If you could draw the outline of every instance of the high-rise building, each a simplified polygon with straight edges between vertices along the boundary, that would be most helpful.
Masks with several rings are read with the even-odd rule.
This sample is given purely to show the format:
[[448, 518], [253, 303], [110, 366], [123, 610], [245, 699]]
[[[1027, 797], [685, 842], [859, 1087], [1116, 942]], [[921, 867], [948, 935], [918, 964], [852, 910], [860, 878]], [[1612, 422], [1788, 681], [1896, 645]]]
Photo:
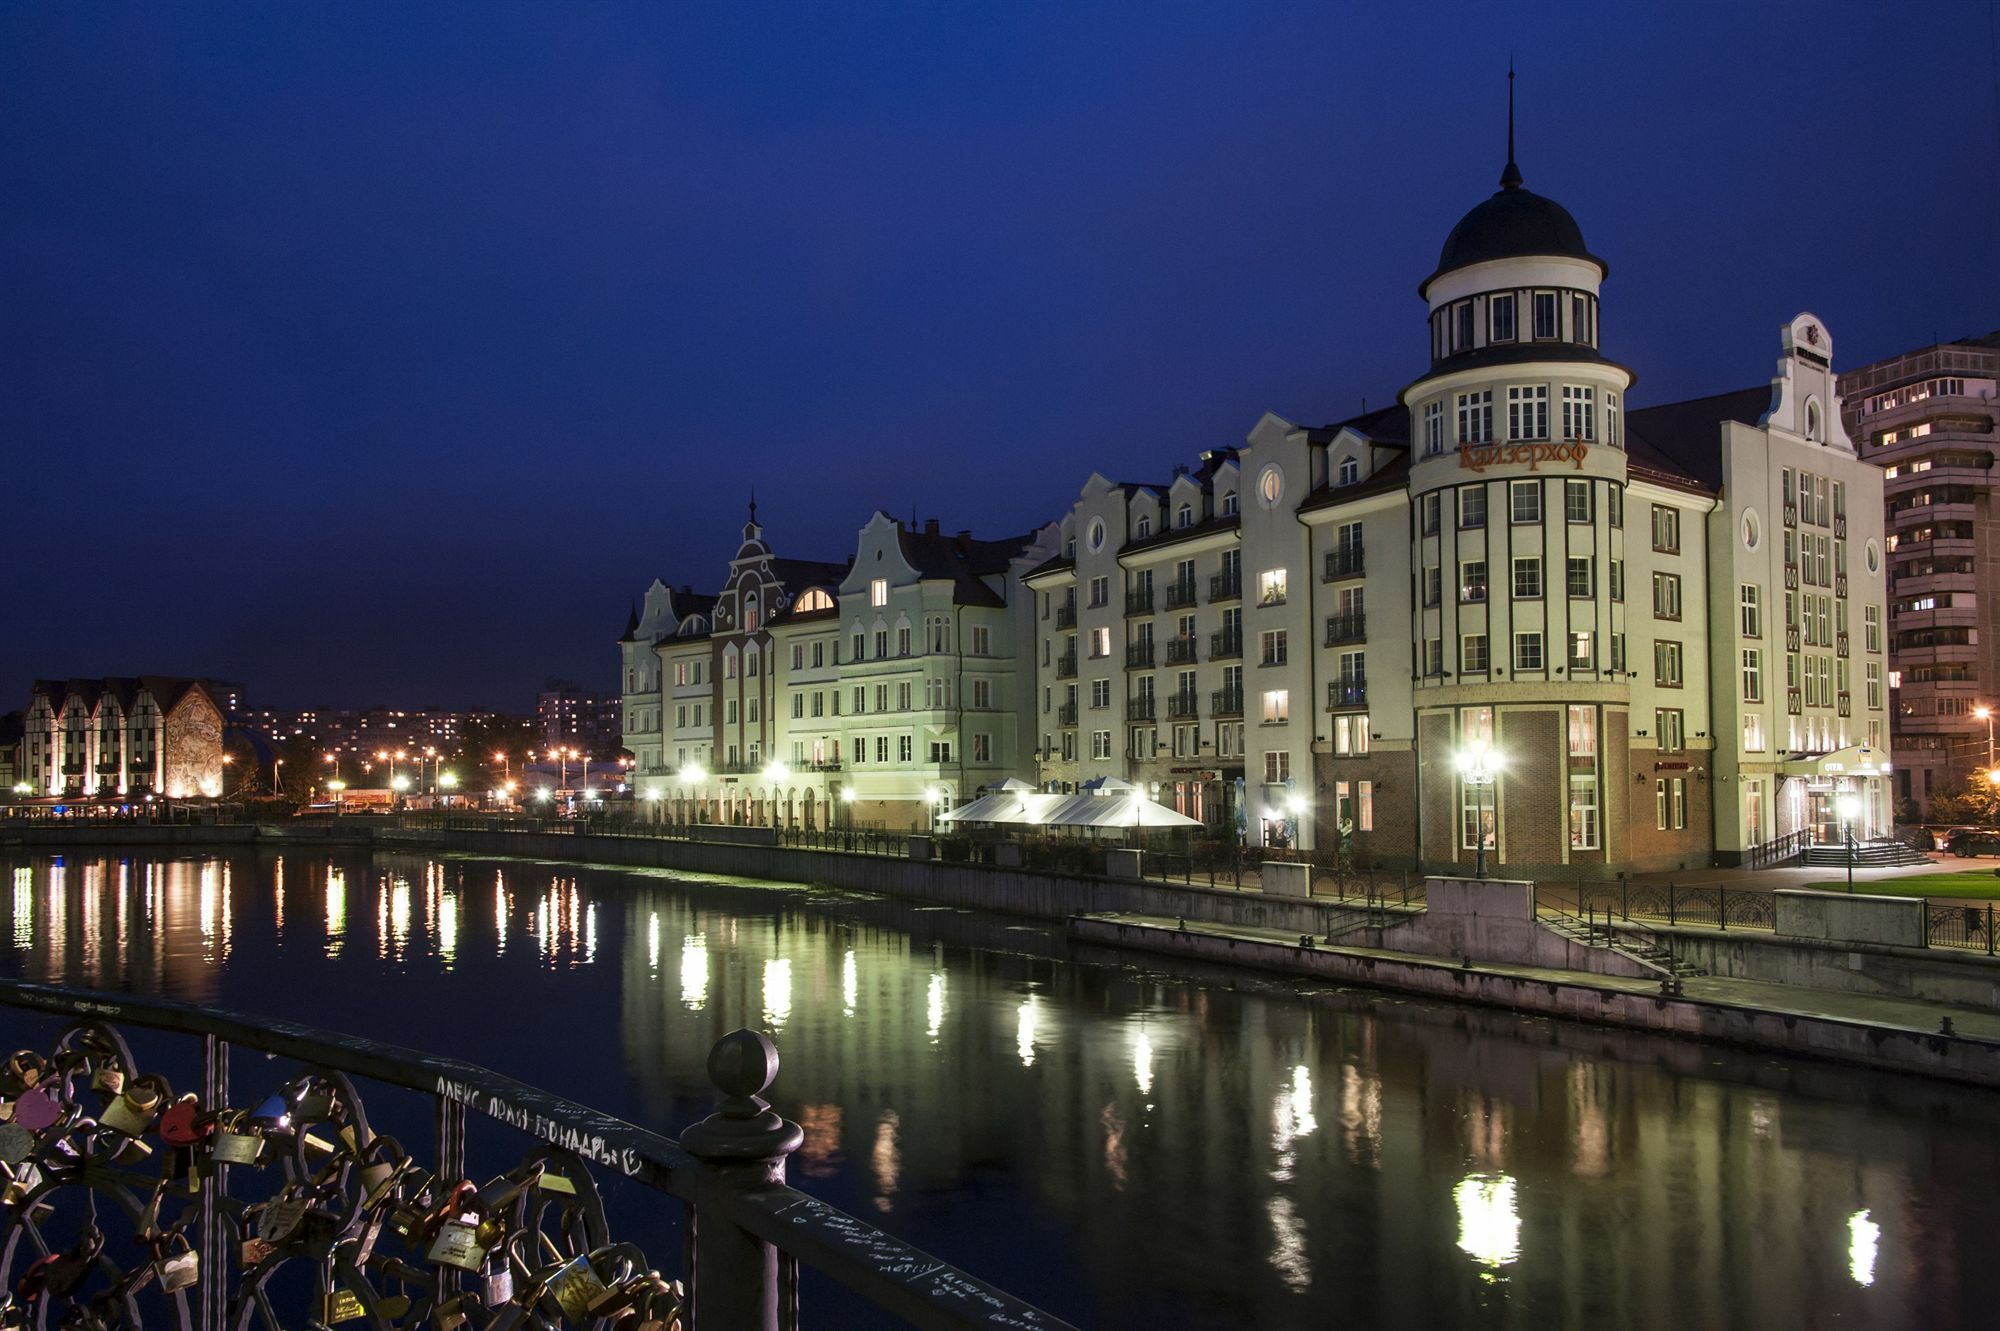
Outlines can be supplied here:
[[596, 758], [615, 758], [621, 745], [623, 718], [622, 696], [618, 693], [587, 690], [571, 679], [549, 679], [537, 699], [536, 724], [541, 745], [545, 748], [572, 748]]
[[1996, 509], [1995, 433], [2000, 424], [2000, 332], [1916, 350], [1840, 374], [1843, 420], [1867, 459], [1884, 470], [1887, 519], [1889, 674], [1893, 706], [1891, 747], [1896, 767], [1894, 790], [1906, 816], [1924, 817], [1932, 794], [1959, 791], [1974, 772], [1991, 766], [1992, 709], [2000, 706], [2000, 669], [1993, 647], [2000, 639], [2000, 509]]

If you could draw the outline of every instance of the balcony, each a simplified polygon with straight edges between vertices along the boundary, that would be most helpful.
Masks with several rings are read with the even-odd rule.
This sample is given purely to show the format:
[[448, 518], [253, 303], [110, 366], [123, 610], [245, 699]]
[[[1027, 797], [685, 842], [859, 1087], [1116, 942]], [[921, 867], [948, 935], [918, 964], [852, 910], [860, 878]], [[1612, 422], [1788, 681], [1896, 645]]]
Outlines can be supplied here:
[[1328, 581], [1359, 578], [1365, 576], [1364, 548], [1359, 546], [1345, 546], [1329, 552], [1325, 556], [1323, 580]]
[[1055, 615], [1055, 625], [1057, 629], [1070, 629], [1075, 627], [1077, 623], [1077, 608], [1072, 602], [1056, 606]]
[[1197, 587], [1192, 581], [1171, 583], [1166, 587], [1164, 597], [1164, 607], [1168, 610], [1189, 608], [1197, 605]]
[[1217, 603], [1241, 599], [1242, 588], [1240, 572], [1213, 575], [1209, 580], [1209, 599], [1211, 603]]
[[1193, 664], [1197, 660], [1197, 644], [1194, 638], [1175, 638], [1167, 640], [1165, 647], [1165, 660], [1168, 665]]
[[1364, 641], [1366, 636], [1365, 613], [1356, 613], [1329, 617], [1326, 624], [1326, 645], [1330, 646]]
[[1167, 697], [1167, 713], [1170, 718], [1182, 719], [1198, 717], [1198, 695], [1191, 693], [1178, 693]]
[[1077, 674], [1077, 656], [1073, 651], [1056, 658], [1056, 677], [1061, 678], [1075, 678]]
[[1149, 669], [1155, 665], [1155, 650], [1153, 640], [1147, 639], [1128, 645], [1125, 656], [1125, 664], [1128, 669]]
[[1125, 603], [1125, 615], [1131, 616], [1152, 614], [1154, 610], [1154, 589], [1148, 586], [1142, 589], [1127, 592]]
[[1155, 720], [1155, 697], [1148, 695], [1128, 699], [1126, 709], [1126, 719], [1130, 722], [1140, 722]]
[[1057, 723], [1061, 726], [1075, 726], [1078, 722], [1078, 704], [1074, 702], [1065, 702], [1057, 707]]
[[1243, 714], [1243, 693], [1240, 688], [1215, 690], [1212, 694], [1212, 703], [1211, 714], [1218, 718], [1240, 718]]
[[1240, 658], [1242, 654], [1242, 638], [1240, 633], [1223, 630], [1211, 634], [1210, 660], [1218, 660]]
[[1367, 707], [1367, 686], [1364, 678], [1343, 678], [1328, 683], [1327, 710], [1333, 710]]

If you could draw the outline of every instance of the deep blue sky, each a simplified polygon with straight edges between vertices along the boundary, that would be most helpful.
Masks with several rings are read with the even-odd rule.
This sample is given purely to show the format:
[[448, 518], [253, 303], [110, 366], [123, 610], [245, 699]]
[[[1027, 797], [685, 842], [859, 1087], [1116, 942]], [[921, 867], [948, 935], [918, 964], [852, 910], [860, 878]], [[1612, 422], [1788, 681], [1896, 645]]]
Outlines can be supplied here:
[[1770, 374], [1779, 326], [1801, 308], [1826, 318], [1842, 365], [2000, 326], [2000, 115], [1988, 3], [1623, 5], [807, 4], [117, 5], [38, 2], [0, 8], [0, 421], [8, 562], [0, 577], [0, 703], [19, 704], [34, 675], [190, 671], [244, 679], [254, 701], [525, 706], [546, 674], [611, 679], [627, 601], [655, 575], [713, 586], [730, 554], [750, 484], [781, 552], [839, 559], [876, 506], [999, 534], [1058, 514], [1092, 470], [1139, 479], [1245, 433], [1264, 409], [1317, 424], [1390, 399], [1425, 363], [1420, 281], [1454, 220], [1492, 190], [1503, 157], [1505, 61], [1520, 67], [1520, 158], [1529, 187], [1565, 202], [1611, 267], [1602, 317], [1606, 349], [1641, 372], [1635, 404], [1746, 386]]

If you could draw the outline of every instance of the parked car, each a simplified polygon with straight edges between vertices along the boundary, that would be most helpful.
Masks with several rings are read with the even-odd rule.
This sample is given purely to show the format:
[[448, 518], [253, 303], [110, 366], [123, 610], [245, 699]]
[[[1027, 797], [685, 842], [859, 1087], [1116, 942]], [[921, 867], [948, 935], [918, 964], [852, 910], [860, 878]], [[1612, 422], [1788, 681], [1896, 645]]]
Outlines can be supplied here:
[[2000, 831], [1981, 829], [1956, 829], [1946, 837], [1943, 849], [1957, 857], [1966, 858], [1982, 855], [2000, 855]]

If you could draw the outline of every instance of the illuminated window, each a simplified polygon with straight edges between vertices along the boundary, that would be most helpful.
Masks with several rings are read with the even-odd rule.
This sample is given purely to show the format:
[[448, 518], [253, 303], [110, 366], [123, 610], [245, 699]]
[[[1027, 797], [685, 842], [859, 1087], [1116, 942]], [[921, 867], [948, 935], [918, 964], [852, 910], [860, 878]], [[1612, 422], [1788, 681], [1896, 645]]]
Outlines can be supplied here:
[[886, 606], [888, 602], [888, 584], [886, 579], [877, 578], [870, 581], [870, 605], [876, 607]]
[[833, 609], [834, 605], [831, 597], [824, 589], [812, 588], [804, 592], [799, 599], [796, 609], [801, 612], [823, 611]]
[[1263, 709], [1262, 718], [1265, 724], [1280, 724], [1287, 723], [1289, 719], [1289, 694], [1287, 690], [1271, 690], [1263, 693]]
[[1259, 604], [1265, 606], [1285, 603], [1287, 591], [1287, 571], [1281, 568], [1263, 571], [1258, 575], [1259, 597]]

